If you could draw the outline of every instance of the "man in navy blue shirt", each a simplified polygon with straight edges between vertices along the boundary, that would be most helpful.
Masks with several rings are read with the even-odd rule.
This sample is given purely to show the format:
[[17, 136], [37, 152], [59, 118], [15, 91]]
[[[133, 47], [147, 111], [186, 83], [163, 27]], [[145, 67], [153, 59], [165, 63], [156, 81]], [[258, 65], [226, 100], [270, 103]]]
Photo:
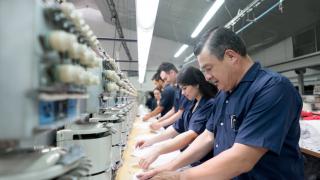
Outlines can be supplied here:
[[[220, 91], [216, 98], [216, 102], [212, 116], [208, 121], [206, 129], [178, 158], [165, 167], [161, 167], [140, 179], [148, 178], [157, 174], [156, 179], [257, 179], [304, 179], [303, 162], [298, 143], [300, 134], [299, 117], [303, 103], [300, 96], [288, 79], [278, 74], [262, 68], [259, 63], [253, 62], [247, 53], [243, 42], [233, 31], [223, 28], [217, 28], [209, 31], [203, 36], [195, 49], [199, 64], [207, 79], [217, 86]], [[210, 151], [214, 152], [214, 157], [199, 166], [180, 172], [162, 172], [168, 170], [174, 170], [196, 161]]]
[[[172, 108], [174, 104], [175, 90], [173, 87], [163, 81], [160, 76], [160, 71], [157, 71], [153, 77], [152, 79], [155, 83], [156, 87], [162, 89], [162, 85], [164, 86], [162, 91], [161, 94], [160, 104], [154, 110], [147, 114], [143, 117], [143, 121], [146, 121], [152, 117], [157, 116], [160, 112], [161, 116], [163, 116], [169, 112]], [[160, 83], [163, 82], [165, 83]]]
[[188, 105], [190, 102], [186, 97], [181, 94], [181, 90], [177, 84], [176, 80], [178, 71], [174, 64], [168, 62], [164, 62], [159, 66], [158, 71], [159, 73], [160, 71], [160, 78], [164, 80], [166, 84], [170, 84], [172, 88], [174, 88], [175, 92], [173, 107], [168, 113], [159, 119], [159, 121], [152, 123], [150, 127], [151, 129], [156, 130], [162, 127], [167, 127], [174, 123], [174, 122], [180, 118], [184, 110]]
[[160, 72], [156, 72], [153, 76], [151, 80], [152, 80], [155, 86], [155, 88], [157, 88], [161, 90], [161, 92], [162, 92], [165, 85], [165, 82], [161, 79], [160, 74]]

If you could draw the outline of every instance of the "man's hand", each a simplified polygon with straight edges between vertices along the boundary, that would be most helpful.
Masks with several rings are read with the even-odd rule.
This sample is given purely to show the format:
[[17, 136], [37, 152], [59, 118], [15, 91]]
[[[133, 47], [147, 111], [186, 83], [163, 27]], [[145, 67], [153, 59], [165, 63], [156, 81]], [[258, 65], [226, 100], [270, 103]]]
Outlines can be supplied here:
[[139, 180], [146, 180], [151, 178], [159, 173], [156, 169], [154, 169], [144, 172], [141, 173], [136, 176]]
[[158, 130], [162, 127], [160, 123], [158, 122], [154, 122], [150, 125], [150, 129], [154, 130], [154, 131]]
[[[137, 175], [137, 178], [140, 180], [144, 180], [149, 179], [155, 176], [160, 173], [165, 172], [169, 172], [169, 171], [171, 172], [172, 171], [170, 165], [166, 164], [162, 164], [164, 165], [159, 166], [154, 169], [149, 170], [141, 173]], [[179, 177], [180, 179], [180, 175], [179, 173]], [[157, 178], [159, 178], [158, 176]]]
[[151, 145], [147, 140], [140, 140], [136, 142], [135, 148], [144, 148]]
[[151, 152], [144, 157], [140, 159], [142, 160], [139, 161], [139, 164], [140, 168], [144, 169], [148, 169], [151, 163], [153, 163], [159, 156], [160, 155], [157, 150], [155, 150]]
[[160, 172], [160, 173], [152, 177], [151, 180], [180, 180], [180, 172], [172, 171], [163, 171], [165, 172]]

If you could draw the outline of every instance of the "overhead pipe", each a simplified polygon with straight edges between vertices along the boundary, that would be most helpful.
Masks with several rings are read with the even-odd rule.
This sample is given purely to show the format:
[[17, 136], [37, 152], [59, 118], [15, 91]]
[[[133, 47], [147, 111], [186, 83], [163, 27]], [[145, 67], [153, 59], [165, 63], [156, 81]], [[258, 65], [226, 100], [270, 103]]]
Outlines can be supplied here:
[[241, 18], [245, 16], [245, 14], [246, 14], [252, 11], [254, 7], [255, 8], [257, 7], [265, 0], [256, 0], [252, 2], [246, 7], [242, 10], [239, 9], [237, 15], [224, 26], [226, 28], [230, 28], [230, 27], [235, 25]]
[[115, 62], [129, 63], [138, 63], [138, 61], [136, 60], [115, 60]]
[[243, 27], [237, 31], [236, 30], [236, 34], [240, 33], [241, 32], [251, 25], [255, 22], [257, 21], [273, 10], [275, 8], [280, 5], [281, 5], [284, 0], [278, 0], [280, 1], [276, 3], [267, 10], [257, 17]]
[[113, 38], [101, 37], [96, 38], [99, 40], [112, 41], [117, 41], [132, 42], [137, 42], [137, 40], [136, 39], [132, 39], [118, 38]]

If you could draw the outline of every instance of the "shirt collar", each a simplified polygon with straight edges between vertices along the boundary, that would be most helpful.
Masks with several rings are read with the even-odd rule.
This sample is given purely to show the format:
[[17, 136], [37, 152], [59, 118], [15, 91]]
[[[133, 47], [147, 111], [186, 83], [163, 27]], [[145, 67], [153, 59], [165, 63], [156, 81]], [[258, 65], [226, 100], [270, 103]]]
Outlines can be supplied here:
[[261, 68], [261, 67], [260, 63], [256, 62], [249, 68], [249, 69], [241, 80], [239, 84], [231, 91], [226, 91], [228, 92], [223, 91], [225, 92], [227, 96], [229, 96], [239, 87], [241, 83], [246, 82], [253, 82], [255, 79], [257, 75], [257, 74]]
[[246, 73], [245, 75], [240, 82], [240, 83], [243, 82], [250, 82], [254, 81], [258, 72], [261, 68], [261, 67], [260, 63], [256, 62], [249, 68], [249, 69]]
[[[206, 103], [208, 99], [202, 96], [199, 103], [198, 104], [197, 108], [198, 108], [202, 106]], [[196, 101], [195, 99], [193, 102]]]

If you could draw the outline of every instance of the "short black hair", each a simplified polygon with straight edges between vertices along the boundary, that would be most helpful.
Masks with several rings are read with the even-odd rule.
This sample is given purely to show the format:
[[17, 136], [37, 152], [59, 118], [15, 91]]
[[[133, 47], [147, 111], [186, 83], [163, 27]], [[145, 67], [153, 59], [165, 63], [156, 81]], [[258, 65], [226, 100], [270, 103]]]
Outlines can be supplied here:
[[153, 91], [148, 91], [148, 94], [152, 97], [150, 98], [154, 98], [154, 94]]
[[204, 97], [209, 98], [215, 97], [216, 93], [217, 95], [218, 90], [216, 86], [208, 82], [205, 78], [203, 74], [199, 69], [192, 66], [188, 66], [190, 67], [183, 68], [179, 73], [177, 77], [177, 80], [178, 84], [183, 86], [190, 85], [194, 86], [197, 85], [199, 86], [199, 90]]
[[178, 71], [174, 64], [173, 64], [169, 62], [164, 62], [159, 66], [158, 70], [159, 72], [163, 71], [167, 73], [171, 70], [174, 70], [175, 72], [179, 72]]
[[151, 80], [154, 81], [159, 81], [159, 80], [163, 81], [161, 77], [160, 78], [160, 73], [158, 70], [153, 76]]
[[204, 33], [198, 42], [194, 49], [194, 53], [196, 57], [197, 56], [201, 53], [202, 49], [206, 46], [211, 54], [215, 55], [219, 60], [222, 60], [224, 56], [225, 50], [230, 49], [238, 53], [243, 57], [247, 55], [247, 52], [245, 44], [243, 40], [234, 32], [229, 29], [222, 27], [216, 27], [211, 29]]

